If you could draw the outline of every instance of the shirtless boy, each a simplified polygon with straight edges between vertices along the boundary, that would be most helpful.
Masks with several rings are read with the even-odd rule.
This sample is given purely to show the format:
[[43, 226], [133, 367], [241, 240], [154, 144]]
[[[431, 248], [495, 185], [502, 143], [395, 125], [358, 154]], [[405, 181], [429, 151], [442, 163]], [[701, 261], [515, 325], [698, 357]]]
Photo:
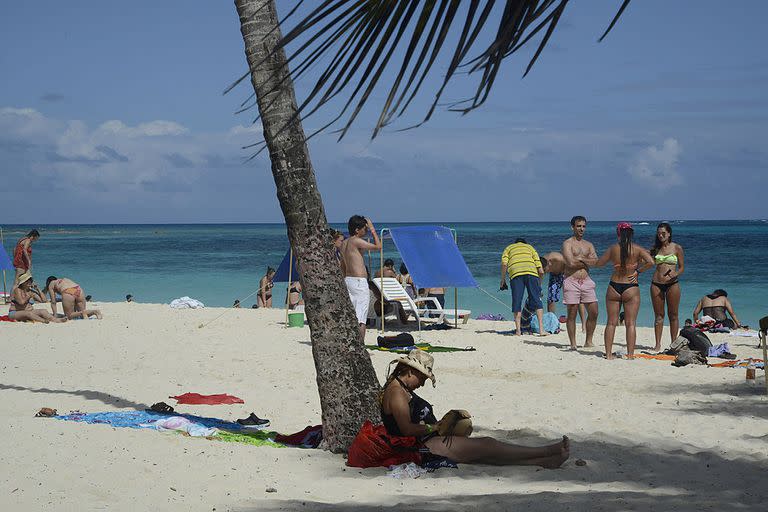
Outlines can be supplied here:
[[[368, 313], [369, 299], [368, 275], [364, 262], [363, 251], [380, 250], [382, 246], [372, 222], [368, 219], [359, 215], [353, 215], [348, 222], [349, 237], [341, 244], [342, 267], [344, 271], [345, 283], [357, 317], [360, 340], [364, 340]], [[369, 230], [372, 234], [374, 243], [367, 242], [363, 238]]]
[[595, 289], [595, 284], [589, 274], [588, 266], [583, 260], [596, 260], [597, 256], [593, 244], [583, 239], [586, 228], [586, 218], [582, 216], [574, 216], [571, 220], [571, 227], [574, 235], [563, 242], [562, 253], [565, 263], [565, 278], [563, 284], [563, 301], [567, 308], [567, 331], [572, 351], [577, 348], [576, 339], [576, 315], [581, 304], [586, 305], [587, 313], [585, 347], [594, 347], [592, 340], [596, 325], [598, 313], [598, 304]]
[[[550, 273], [547, 289], [547, 309], [549, 312], [556, 313], [556, 302], [560, 303], [565, 275], [565, 260], [563, 256], [560, 252], [550, 252], [541, 259], [547, 262], [543, 269], [545, 273]], [[586, 332], [585, 320], [587, 316], [584, 304], [580, 304], [578, 311], [582, 326], [582, 332]]]

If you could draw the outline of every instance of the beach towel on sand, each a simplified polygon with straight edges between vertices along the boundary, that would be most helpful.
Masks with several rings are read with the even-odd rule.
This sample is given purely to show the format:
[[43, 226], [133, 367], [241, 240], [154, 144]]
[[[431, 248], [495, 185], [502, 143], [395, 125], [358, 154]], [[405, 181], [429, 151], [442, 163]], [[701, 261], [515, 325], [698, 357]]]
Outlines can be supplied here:
[[399, 347], [391, 348], [381, 347], [377, 345], [366, 345], [366, 348], [370, 350], [375, 350], [402, 354], [406, 354], [417, 348], [427, 352], [446, 352], [469, 351], [475, 351], [476, 349], [470, 346], [462, 348], [458, 347], [440, 346], [433, 346], [428, 343], [420, 343], [406, 347]]
[[178, 404], [199, 405], [217, 405], [242, 404], [245, 402], [238, 397], [226, 394], [202, 395], [198, 393], [186, 393], [176, 396], [170, 396], [168, 397], [177, 400]]
[[16, 322], [16, 320], [12, 319], [7, 315], [3, 315], [5, 316], [0, 316], [0, 321], [7, 322]]
[[[172, 429], [192, 435], [196, 433], [201, 435], [210, 440], [241, 443], [259, 446], [266, 446], [284, 448], [286, 444], [274, 442], [277, 432], [264, 430], [245, 429], [237, 423], [214, 418], [201, 417], [187, 414], [168, 414], [149, 411], [114, 411], [116, 412], [86, 413], [76, 412], [65, 415], [54, 416], [55, 419], [93, 424], [104, 424], [113, 427], [144, 429], [164, 430], [163, 424], [167, 427], [179, 427]], [[216, 431], [209, 436], [205, 436], [206, 432]]]

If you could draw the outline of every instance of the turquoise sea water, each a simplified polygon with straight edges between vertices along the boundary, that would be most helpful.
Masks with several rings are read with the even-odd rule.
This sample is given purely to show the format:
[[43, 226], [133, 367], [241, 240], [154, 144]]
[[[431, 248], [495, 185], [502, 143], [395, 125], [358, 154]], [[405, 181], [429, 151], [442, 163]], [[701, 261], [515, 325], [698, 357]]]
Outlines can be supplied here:
[[[4, 226], [5, 250], [11, 255], [17, 239], [34, 227], [42, 233], [41, 239], [33, 246], [34, 273], [37, 281], [42, 283], [49, 274], [71, 277], [98, 301], [122, 301], [128, 292], [139, 302], [166, 302], [186, 294], [211, 306], [230, 306], [235, 299], [241, 299], [245, 308], [255, 303], [255, 295], [244, 301], [246, 296], [255, 291], [267, 265], [277, 266], [288, 248], [285, 226], [278, 224], [226, 224], [222, 225], [88, 225]], [[759, 318], [768, 314], [768, 221], [677, 221], [673, 223], [673, 239], [685, 248], [686, 270], [682, 278], [681, 318], [688, 318], [700, 297], [716, 288], [725, 288], [741, 321], [755, 326]], [[554, 223], [444, 223], [457, 231], [459, 248], [481, 288], [506, 304], [510, 303], [509, 291], [498, 292], [500, 253], [515, 237], [523, 236], [542, 254], [558, 249], [570, 233], [568, 221]], [[464, 289], [459, 291], [459, 306], [473, 311], [473, 317], [480, 313], [499, 313], [511, 318], [510, 310], [480, 290]], [[614, 222], [589, 222], [586, 238], [601, 252], [615, 241]], [[642, 303], [638, 324], [652, 326], [653, 316], [648, 292], [650, 274], [641, 276]], [[610, 274], [609, 269], [596, 269], [593, 273], [600, 300], [600, 323], [605, 321], [603, 298]], [[652, 243], [657, 221], [645, 221], [649, 224], [635, 223], [636, 241], [649, 247]], [[400, 259], [389, 239], [385, 244], [385, 256], [394, 258], [399, 268]], [[279, 284], [275, 290], [275, 305], [284, 304], [285, 290]], [[447, 293], [448, 305], [453, 306], [453, 291]], [[377, 222], [379, 228], [400, 225]], [[372, 257], [373, 269], [378, 268], [378, 257]], [[346, 226], [333, 224], [337, 228], [346, 232]], [[8, 275], [10, 287], [13, 278], [11, 271]], [[560, 304], [558, 314], [565, 311]]]

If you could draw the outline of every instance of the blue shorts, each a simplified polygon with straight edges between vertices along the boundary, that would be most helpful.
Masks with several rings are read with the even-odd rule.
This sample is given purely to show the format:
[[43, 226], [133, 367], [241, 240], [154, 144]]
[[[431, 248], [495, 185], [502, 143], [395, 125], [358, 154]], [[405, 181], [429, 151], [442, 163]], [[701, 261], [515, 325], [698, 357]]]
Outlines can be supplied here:
[[542, 309], [541, 292], [541, 282], [539, 276], [527, 275], [514, 276], [511, 280], [512, 306], [513, 312], [517, 313], [522, 311], [523, 295], [524, 291], [527, 290], [529, 298], [534, 309]]
[[548, 284], [548, 289], [547, 302], [552, 303], [559, 302], [561, 297], [561, 293], [563, 288], [564, 278], [564, 272], [559, 274], [550, 274]]

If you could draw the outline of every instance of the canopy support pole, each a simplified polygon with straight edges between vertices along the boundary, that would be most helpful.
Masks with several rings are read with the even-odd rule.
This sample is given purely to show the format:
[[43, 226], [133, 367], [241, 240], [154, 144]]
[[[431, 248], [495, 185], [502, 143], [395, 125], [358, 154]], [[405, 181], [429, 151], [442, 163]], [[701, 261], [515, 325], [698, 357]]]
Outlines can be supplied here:
[[764, 366], [763, 366], [765, 381], [766, 391], [767, 396], [768, 394], [768, 367], [765, 365], [768, 365], [768, 349], [766, 345], [768, 342], [766, 339], [768, 336], [760, 331], [759, 335], [761, 342], [763, 352], [763, 356]]
[[286, 291], [286, 298], [285, 328], [289, 327], [289, 316], [290, 296], [290, 292], [292, 281], [293, 255], [292, 245], [289, 251], [289, 258], [288, 281]]
[[[456, 286], [454, 289], [454, 327], [458, 329], [458, 289]], [[454, 238], [454, 242], [458, 248], [457, 237], [457, 232], [455, 231], [453, 232]]]
[[[3, 283], [4, 303], [8, 303], [7, 287], [6, 282], [6, 276], [5, 269], [2, 270], [3, 278]], [[4, 245], [3, 232], [2, 227], [0, 227], [0, 244], [3, 248], [4, 250]]]
[[381, 244], [380, 253], [380, 293], [381, 315], [381, 333], [384, 334], [385, 324], [385, 316], [384, 312], [385, 306], [384, 290], [383, 283], [383, 260], [384, 262], [383, 253], [383, 229], [380, 246]]

